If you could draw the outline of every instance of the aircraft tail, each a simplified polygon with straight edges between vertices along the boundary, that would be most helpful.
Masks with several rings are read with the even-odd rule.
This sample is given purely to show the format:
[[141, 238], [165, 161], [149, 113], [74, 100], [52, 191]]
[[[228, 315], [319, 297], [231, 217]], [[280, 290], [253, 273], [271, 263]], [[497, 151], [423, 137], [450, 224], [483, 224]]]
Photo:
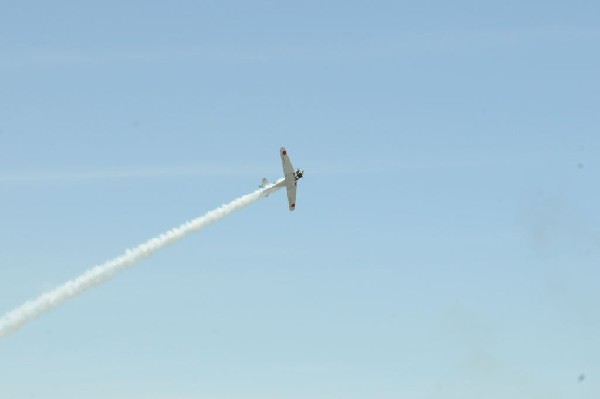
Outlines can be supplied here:
[[[261, 185], [260, 183], [259, 188], [263, 189], [269, 185], [268, 179], [264, 178], [261, 180]], [[269, 193], [267, 193], [263, 195], [266, 197], [268, 197]]]

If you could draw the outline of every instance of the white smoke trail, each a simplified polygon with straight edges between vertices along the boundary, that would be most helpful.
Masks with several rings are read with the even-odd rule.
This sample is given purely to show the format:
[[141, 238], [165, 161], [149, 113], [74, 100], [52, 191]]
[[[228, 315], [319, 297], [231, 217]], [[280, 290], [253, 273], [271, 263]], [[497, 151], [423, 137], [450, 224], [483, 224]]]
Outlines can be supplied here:
[[132, 249], [126, 250], [124, 254], [105, 263], [94, 267], [76, 278], [36, 298], [5, 314], [0, 320], [0, 337], [5, 336], [15, 331], [27, 322], [47, 311], [60, 305], [67, 300], [112, 278], [116, 273], [133, 266], [138, 262], [168, 245], [225, 217], [231, 213], [255, 202], [267, 194], [275, 191], [282, 187], [281, 180], [276, 183], [243, 196], [204, 215], [170, 230]]

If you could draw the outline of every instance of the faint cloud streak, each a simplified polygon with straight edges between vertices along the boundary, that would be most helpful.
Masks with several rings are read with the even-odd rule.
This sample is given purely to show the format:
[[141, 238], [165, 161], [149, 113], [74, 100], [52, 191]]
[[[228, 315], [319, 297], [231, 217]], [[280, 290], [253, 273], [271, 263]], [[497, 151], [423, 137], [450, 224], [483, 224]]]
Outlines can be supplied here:
[[195, 61], [221, 63], [253, 63], [277, 60], [302, 60], [309, 61], [346, 60], [365, 58], [387, 58], [402, 55], [438, 52], [459, 51], [487, 48], [525, 47], [542, 43], [552, 44], [585, 40], [596, 40], [600, 38], [600, 29], [596, 27], [564, 26], [542, 26], [540, 27], [520, 27], [497, 29], [446, 30], [415, 32], [374, 40], [354, 42], [350, 45], [332, 42], [322, 42], [317, 45], [287, 44], [268, 44], [258, 47], [250, 45], [242, 47], [228, 45], [169, 48], [129, 49], [114, 51], [35, 51], [6, 54], [0, 60], [0, 68], [17, 68], [29, 66], [77, 66], [125, 63], [139, 63], [146, 64], [178, 62], [183, 61], [191, 62]]
[[258, 176], [262, 177], [268, 171], [268, 167], [244, 167], [234, 166], [230, 167], [218, 166], [163, 166], [161, 167], [135, 167], [119, 169], [91, 170], [82, 170], [44, 171], [0, 172], [0, 184], [21, 183], [67, 183], [104, 180], [115, 180], [161, 178], [186, 177], [209, 176], [215, 177], [222, 176]]

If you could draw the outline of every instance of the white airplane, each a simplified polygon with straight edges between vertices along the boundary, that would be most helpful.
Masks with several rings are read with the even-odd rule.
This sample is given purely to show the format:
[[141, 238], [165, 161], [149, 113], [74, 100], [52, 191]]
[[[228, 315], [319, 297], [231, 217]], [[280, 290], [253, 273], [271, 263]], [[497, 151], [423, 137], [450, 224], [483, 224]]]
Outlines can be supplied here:
[[265, 189], [264, 195], [267, 196], [272, 192], [279, 188], [284, 186], [286, 187], [289, 206], [289, 211], [294, 211], [296, 204], [296, 197], [297, 181], [303, 177], [304, 171], [297, 170], [295, 171], [284, 147], [280, 148], [280, 153], [284, 175], [284, 179], [281, 179], [271, 185], [266, 178], [263, 178], [259, 187]]

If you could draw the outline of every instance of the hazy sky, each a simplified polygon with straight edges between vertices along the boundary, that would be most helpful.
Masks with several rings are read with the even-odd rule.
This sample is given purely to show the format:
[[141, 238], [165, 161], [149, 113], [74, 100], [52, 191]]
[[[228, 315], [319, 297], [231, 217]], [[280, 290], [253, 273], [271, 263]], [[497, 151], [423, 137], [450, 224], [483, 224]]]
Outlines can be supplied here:
[[273, 180], [282, 175], [278, 149], [285, 144], [294, 165], [307, 171], [298, 191], [297, 211], [289, 213], [284, 192], [277, 193], [172, 246], [0, 340], [0, 397], [14, 399], [380, 398], [443, 399], [549, 398], [590, 399], [600, 397], [600, 212], [600, 109], [600, 4], [596, 1], [363, 1], [170, 1], [44, 1], [0, 1], [0, 310], [1, 314], [146, 240], [255, 189], [263, 176]]

